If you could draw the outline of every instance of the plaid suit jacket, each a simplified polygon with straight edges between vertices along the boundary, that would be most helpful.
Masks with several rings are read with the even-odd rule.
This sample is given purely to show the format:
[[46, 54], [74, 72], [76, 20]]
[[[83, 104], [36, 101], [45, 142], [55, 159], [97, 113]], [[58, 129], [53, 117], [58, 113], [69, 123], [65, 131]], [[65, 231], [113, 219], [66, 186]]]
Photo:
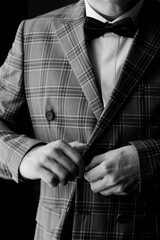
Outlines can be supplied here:
[[70, 240], [95, 240], [99, 239], [116, 240], [126, 239], [131, 240], [149, 239], [160, 240], [160, 199], [159, 195], [160, 187], [160, 48], [160, 25], [159, 12], [160, 8], [158, 3], [149, 6], [150, 13], [144, 14], [138, 31], [135, 37], [130, 51], [123, 68], [118, 82], [112, 94], [109, 104], [103, 109], [102, 100], [97, 88], [95, 76], [88, 55], [83, 29], [85, 12], [83, 0], [77, 3], [21, 23], [17, 32], [12, 48], [0, 70], [0, 154], [1, 176], [19, 182], [18, 168], [21, 161], [26, 152], [39, 143], [53, 141], [59, 139], [64, 139], [69, 142], [78, 141], [86, 143], [86, 148], [83, 154], [85, 164], [89, 163], [93, 156], [131, 143], [137, 148], [140, 162], [140, 179], [139, 188], [131, 192], [126, 196], [103, 196], [92, 192], [89, 185], [83, 178], [74, 182], [70, 182], [65, 186], [59, 186], [55, 188], [51, 188], [42, 181], [37, 217], [37, 223], [35, 235], [35, 240]]

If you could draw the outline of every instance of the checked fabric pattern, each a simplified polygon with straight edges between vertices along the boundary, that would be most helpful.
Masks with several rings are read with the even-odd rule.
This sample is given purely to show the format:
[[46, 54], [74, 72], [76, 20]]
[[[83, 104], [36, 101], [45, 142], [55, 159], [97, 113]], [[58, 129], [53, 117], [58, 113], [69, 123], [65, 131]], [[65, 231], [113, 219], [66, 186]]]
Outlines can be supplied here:
[[[0, 160], [2, 169], [0, 174], [19, 182], [18, 167], [23, 157], [30, 149], [38, 144], [45, 143], [59, 139], [63, 139], [69, 142], [76, 140], [87, 144], [83, 155], [86, 166], [94, 155], [132, 143], [138, 150], [141, 171], [139, 188], [125, 196], [111, 196], [105, 197], [92, 192], [89, 185], [83, 178], [75, 182], [71, 182], [64, 187], [51, 188], [41, 181], [41, 192], [37, 215], [37, 223], [35, 235], [35, 240], [129, 240], [160, 239], [160, 226], [159, 222], [160, 216], [159, 196], [160, 152], [160, 76], [160, 21], [155, 23], [154, 19], [159, 19], [159, 3], [154, 3], [152, 7], [153, 17], [145, 18], [145, 14], [141, 25], [136, 34], [130, 51], [121, 73], [118, 83], [113, 92], [109, 103], [105, 109], [103, 108], [101, 96], [96, 86], [96, 79], [88, 55], [85, 36], [83, 30], [85, 15], [84, 1], [80, 0], [79, 2], [30, 20], [23, 21], [19, 26], [13, 46], [0, 70]], [[26, 118], [22, 118], [24, 111]]]

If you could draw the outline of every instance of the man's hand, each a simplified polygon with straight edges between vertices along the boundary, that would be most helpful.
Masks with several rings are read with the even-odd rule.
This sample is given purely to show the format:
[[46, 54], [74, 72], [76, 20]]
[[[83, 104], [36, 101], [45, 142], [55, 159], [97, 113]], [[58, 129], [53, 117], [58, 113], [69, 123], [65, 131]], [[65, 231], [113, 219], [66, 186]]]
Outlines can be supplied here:
[[106, 196], [112, 194], [122, 195], [126, 194], [138, 185], [139, 175], [139, 162], [138, 155], [137, 151], [134, 146], [127, 146], [114, 150], [112, 150], [101, 155], [95, 156], [89, 165], [86, 167], [85, 178], [89, 183], [90, 181], [91, 189], [96, 193], [100, 193]]
[[80, 153], [86, 144], [77, 142], [73, 142], [69, 144], [64, 141], [60, 140], [59, 141], [51, 142], [44, 146], [40, 146], [34, 149], [27, 154], [23, 159], [20, 165], [20, 173], [24, 178], [31, 179], [41, 179], [48, 184], [53, 187], [57, 186], [59, 183], [63, 185], [67, 184], [68, 180], [73, 180], [77, 177], [79, 178], [83, 176], [84, 172], [84, 167], [83, 160]]

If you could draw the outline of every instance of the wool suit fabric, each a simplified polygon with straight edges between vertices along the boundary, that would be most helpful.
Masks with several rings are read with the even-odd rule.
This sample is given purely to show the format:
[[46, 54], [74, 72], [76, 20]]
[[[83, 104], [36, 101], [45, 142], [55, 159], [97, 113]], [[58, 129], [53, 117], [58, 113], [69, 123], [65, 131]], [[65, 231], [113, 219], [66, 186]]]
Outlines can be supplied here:
[[[105, 240], [133, 240], [160, 239], [160, 149], [160, 34], [159, 3], [154, 2], [143, 8], [143, 17], [124, 65], [117, 84], [113, 91], [109, 102], [104, 110], [101, 95], [97, 88], [95, 75], [89, 57], [83, 29], [85, 18], [85, 11], [84, 0], [26, 21], [22, 21], [19, 27], [12, 47], [0, 71], [0, 173], [3, 178], [12, 179], [17, 182], [21, 181], [18, 170], [20, 163], [27, 152], [38, 144], [43, 144], [60, 139], [70, 142], [77, 141], [85, 143], [86, 147], [83, 153], [84, 165], [88, 164], [94, 156], [132, 143], [137, 148], [140, 164], [140, 176], [138, 188], [123, 196], [112, 195], [103, 197], [100, 193], [93, 193], [88, 182], [83, 178], [70, 182], [65, 186], [59, 186], [53, 189], [41, 180], [40, 196], [37, 214], [37, 223], [35, 235], [35, 240]], [[150, 12], [148, 16], [147, 8]]]

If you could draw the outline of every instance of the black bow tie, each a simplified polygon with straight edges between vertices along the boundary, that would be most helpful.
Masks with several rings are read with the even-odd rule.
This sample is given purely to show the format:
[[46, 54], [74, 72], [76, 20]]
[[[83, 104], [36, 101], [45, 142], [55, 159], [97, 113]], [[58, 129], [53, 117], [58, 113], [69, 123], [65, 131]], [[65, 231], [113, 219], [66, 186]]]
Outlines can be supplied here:
[[95, 19], [90, 17], [86, 17], [86, 20], [84, 25], [84, 29], [87, 39], [94, 39], [99, 37], [103, 35], [108, 32], [112, 32], [118, 35], [126, 37], [130, 37], [133, 38], [137, 29], [136, 25], [132, 17], [128, 18], [127, 18], [117, 21], [114, 23], [104, 23]]

